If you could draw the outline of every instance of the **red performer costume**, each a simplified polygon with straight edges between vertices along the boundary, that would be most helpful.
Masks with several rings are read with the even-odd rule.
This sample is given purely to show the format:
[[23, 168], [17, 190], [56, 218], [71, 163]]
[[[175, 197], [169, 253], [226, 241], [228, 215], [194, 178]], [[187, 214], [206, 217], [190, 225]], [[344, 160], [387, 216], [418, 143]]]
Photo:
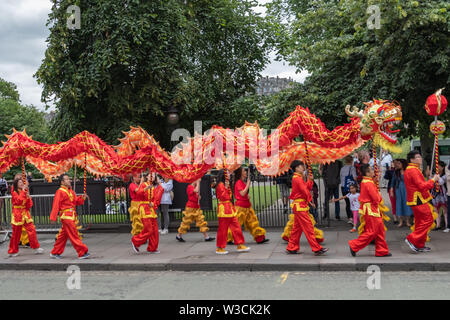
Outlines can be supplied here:
[[404, 179], [407, 195], [407, 205], [411, 206], [414, 215], [415, 223], [414, 222], [415, 227], [414, 232], [408, 235], [406, 239], [411, 244], [420, 251], [420, 249], [424, 248], [428, 232], [433, 223], [433, 207], [431, 204], [432, 197], [429, 190], [433, 188], [435, 182], [433, 179], [426, 182], [422, 173], [419, 168], [419, 164], [409, 163], [409, 164], [404, 173]]
[[232, 192], [230, 187], [226, 188], [223, 182], [220, 182], [216, 188], [216, 195], [219, 202], [217, 210], [218, 210], [218, 214], [219, 226], [217, 231], [217, 235], [216, 246], [217, 246], [216, 253], [220, 254], [224, 254], [229, 253], [223, 249], [227, 246], [227, 234], [229, 228], [232, 233], [234, 239], [234, 243], [238, 246], [238, 251], [248, 251], [249, 249], [244, 244], [245, 240], [242, 232], [241, 227], [237, 218], [237, 213], [231, 200], [232, 198]]
[[[246, 230], [248, 230], [253, 237], [256, 243], [263, 243], [267, 241], [265, 237], [266, 231], [261, 227], [260, 227], [258, 219], [250, 201], [248, 192], [243, 196], [240, 192], [246, 190], [246, 184], [240, 178], [235, 184], [235, 197], [236, 199], [235, 206], [237, 213], [237, 218], [240, 225], [244, 225]], [[228, 230], [228, 241], [233, 241], [231, 230]], [[250, 177], [247, 178], [250, 179]]]
[[142, 245], [148, 242], [147, 251], [153, 253], [158, 253], [159, 236], [157, 218], [155, 210], [159, 206], [164, 190], [162, 186], [155, 187], [151, 187], [146, 190], [149, 184], [144, 182], [140, 184], [139, 188], [136, 191], [136, 201], [139, 201], [139, 207], [138, 212], [143, 225], [143, 230], [138, 234], [133, 236], [131, 240], [133, 245], [133, 249], [137, 252], [139, 252], [138, 248]]
[[321, 254], [324, 248], [317, 242], [314, 231], [314, 227], [309, 215], [309, 204], [312, 200], [311, 191], [313, 187], [313, 181], [309, 180], [305, 183], [301, 173], [294, 172], [292, 183], [292, 191], [289, 198], [294, 201], [291, 205], [294, 216], [294, 225], [290, 236], [288, 245], [286, 249], [289, 253], [297, 253], [300, 249], [299, 242], [300, 244], [300, 238], [303, 232], [304, 232], [313, 252]]
[[[19, 244], [22, 233], [22, 227], [26, 230], [31, 248], [35, 249], [39, 249], [40, 245], [37, 239], [36, 231], [34, 226], [33, 221], [30, 215], [30, 209], [33, 205], [33, 202], [26, 190], [19, 190], [19, 192], [14, 191], [14, 188], [11, 189], [12, 201], [12, 217], [11, 221], [12, 227], [12, 235], [9, 247], [8, 254], [13, 255], [17, 255], [19, 250]], [[40, 253], [44, 250], [40, 249], [38, 253]]]
[[76, 207], [83, 204], [85, 200], [83, 196], [76, 196], [76, 194], [71, 188], [61, 184], [61, 187], [56, 191], [50, 216], [50, 221], [57, 221], [58, 213], [62, 224], [62, 229], [58, 235], [51, 254], [52, 257], [59, 257], [64, 251], [67, 239], [70, 239], [72, 245], [77, 252], [79, 257], [85, 257], [88, 253], [88, 248], [80, 239], [75, 221], [77, 216]]
[[379, 257], [384, 256], [390, 256], [389, 249], [385, 240], [385, 229], [382, 214], [379, 209], [379, 206], [382, 201], [381, 195], [372, 178], [367, 176], [364, 176], [361, 183], [361, 189], [359, 198], [360, 206], [359, 212], [361, 216], [364, 216], [365, 220], [365, 227], [363, 233], [356, 239], [349, 241], [349, 244], [352, 255], [361, 250], [375, 240], [375, 256]]

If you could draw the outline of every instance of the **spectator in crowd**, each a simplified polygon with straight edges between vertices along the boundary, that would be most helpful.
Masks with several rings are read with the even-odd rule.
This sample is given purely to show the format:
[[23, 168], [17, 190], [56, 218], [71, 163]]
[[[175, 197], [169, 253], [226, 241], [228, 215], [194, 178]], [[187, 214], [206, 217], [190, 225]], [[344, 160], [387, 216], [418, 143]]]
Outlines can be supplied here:
[[363, 177], [362, 173], [360, 169], [361, 165], [365, 164], [369, 164], [370, 160], [370, 156], [368, 151], [366, 150], [360, 150], [357, 154], [358, 160], [356, 164], [355, 165], [357, 176], [357, 182], [360, 187], [361, 184], [361, 180], [362, 182]]
[[445, 174], [445, 169], [446, 165], [443, 161], [439, 161], [438, 167], [439, 173], [440, 178], [438, 182], [439, 184], [439, 188], [437, 192], [435, 187], [431, 192], [433, 198], [432, 202], [438, 215], [436, 221], [436, 226], [434, 230], [439, 230], [441, 225], [441, 214], [445, 215], [444, 216], [445, 225], [444, 232], [448, 227], [448, 222], [447, 211], [448, 213], [447, 204], [447, 190], [446, 186], [447, 178]]
[[317, 183], [313, 180], [312, 197], [314, 205], [315, 206], [310, 206], [310, 214], [312, 214], [314, 218], [315, 221], [318, 221], [318, 198], [319, 194], [318, 187]]
[[30, 172], [27, 173], [27, 178], [26, 176], [28, 183], [31, 183], [33, 179], [32, 177], [32, 173]]
[[169, 220], [169, 207], [172, 203], [173, 197], [173, 182], [171, 179], [165, 178], [164, 179], [161, 183], [162, 188], [163, 186], [164, 192], [161, 199], [160, 210], [161, 216], [164, 220], [164, 227], [162, 230], [162, 225], [161, 220], [158, 216], [158, 222], [159, 232], [161, 235], [168, 234]]
[[352, 184], [351, 184], [349, 188], [349, 192], [345, 195], [337, 199], [329, 200], [332, 201], [337, 202], [343, 199], [349, 200], [351, 208], [351, 211], [353, 215], [353, 220], [352, 222], [353, 226], [350, 232], [356, 232], [357, 222], [358, 224], [359, 218], [359, 212], [360, 206], [359, 201], [358, 199], [360, 194], [358, 191], [356, 183]]
[[290, 170], [276, 178], [276, 181], [278, 185], [280, 191], [280, 195], [282, 198], [283, 208], [284, 214], [288, 214], [288, 210], [290, 191], [290, 187], [289, 185], [291, 182], [292, 171]]
[[[353, 164], [353, 158], [350, 154], [344, 158], [344, 165], [340, 171], [340, 178], [342, 195], [347, 195], [350, 191], [350, 185], [356, 184], [357, 178], [356, 169]], [[349, 223], [353, 223], [352, 222], [353, 215], [350, 206], [350, 200], [348, 197], [344, 197], [346, 205], [346, 212]]]
[[404, 172], [408, 164], [405, 159], [396, 159], [396, 168], [393, 179], [393, 185], [395, 194], [396, 202], [396, 215], [399, 220], [398, 228], [403, 227], [403, 221], [405, 220], [407, 226], [411, 228], [410, 217], [413, 215], [412, 210], [407, 204], [406, 188], [404, 180]]
[[388, 182], [388, 180], [384, 178], [386, 174], [386, 171], [390, 169], [393, 161], [392, 157], [390, 153], [386, 151], [383, 151], [381, 155], [381, 162], [380, 160], [381, 168], [381, 177], [382, 177], [380, 185], [383, 188], [387, 188]]
[[395, 168], [396, 164], [399, 161], [395, 160], [391, 163], [390, 167], [386, 172], [384, 176], [384, 177], [388, 182], [387, 188], [391, 204], [394, 225], [398, 223], [398, 220], [396, 214], [396, 205], [395, 192], [393, 184], [393, 180], [395, 172]]
[[[339, 198], [340, 173], [342, 167], [342, 163], [338, 160], [321, 166], [319, 168], [320, 173], [323, 177], [325, 186], [325, 196], [324, 207], [325, 209], [324, 218], [330, 218], [329, 209], [329, 202], [331, 198]], [[335, 216], [336, 220], [340, 220], [340, 206], [337, 201], [335, 204]]]
[[[450, 164], [446, 166], [445, 167], [445, 178], [446, 182], [447, 198], [447, 221], [449, 221], [450, 219], [449, 214], [450, 216], [450, 187], [449, 189], [450, 183]], [[448, 233], [450, 230], [447, 224], [447, 228], [442, 231]]]
[[5, 196], [7, 192], [8, 188], [8, 184], [6, 180], [6, 179], [3, 178], [1, 174], [0, 175], [0, 196]]

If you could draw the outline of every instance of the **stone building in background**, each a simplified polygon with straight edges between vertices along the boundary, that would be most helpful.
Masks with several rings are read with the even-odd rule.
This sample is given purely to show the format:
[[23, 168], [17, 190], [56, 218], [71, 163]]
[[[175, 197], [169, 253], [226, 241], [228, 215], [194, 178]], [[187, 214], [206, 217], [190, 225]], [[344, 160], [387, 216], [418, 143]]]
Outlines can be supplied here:
[[290, 77], [289, 78], [271, 77], [266, 76], [259, 79], [257, 83], [258, 83], [257, 92], [258, 95], [267, 95], [271, 94], [276, 93], [284, 89], [288, 88], [294, 84], [294, 80]]

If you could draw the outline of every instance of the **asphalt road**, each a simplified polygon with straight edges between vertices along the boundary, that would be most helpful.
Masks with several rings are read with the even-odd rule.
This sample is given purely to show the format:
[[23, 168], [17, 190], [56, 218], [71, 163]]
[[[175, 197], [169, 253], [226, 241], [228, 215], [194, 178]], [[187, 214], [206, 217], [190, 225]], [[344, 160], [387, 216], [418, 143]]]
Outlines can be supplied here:
[[[123, 299], [174, 300], [198, 299], [211, 300], [246, 299], [257, 300], [261, 299], [314, 300], [329, 299], [334, 300], [357, 299], [434, 299], [448, 299], [450, 291], [450, 272], [380, 272], [379, 282], [373, 279], [379, 275], [362, 272], [208, 272], [88, 272], [79, 271], [80, 281], [77, 281], [77, 271], [71, 274], [62, 272], [12, 271], [0, 271], [0, 300], [19, 299], [68, 299], [72, 300], [83, 299], [96, 300]], [[369, 286], [374, 289], [369, 291], [367, 281], [370, 276]]]

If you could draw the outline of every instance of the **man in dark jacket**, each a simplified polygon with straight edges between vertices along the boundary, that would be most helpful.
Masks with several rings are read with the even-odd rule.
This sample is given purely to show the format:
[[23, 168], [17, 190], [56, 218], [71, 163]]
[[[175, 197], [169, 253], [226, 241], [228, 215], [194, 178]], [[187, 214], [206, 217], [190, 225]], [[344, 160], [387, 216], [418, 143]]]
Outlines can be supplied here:
[[[325, 190], [325, 198], [324, 207], [325, 211], [324, 214], [324, 218], [329, 218], [329, 202], [332, 197], [336, 199], [339, 198], [340, 175], [340, 171], [342, 167], [342, 163], [338, 159], [337, 161], [327, 164], [320, 167], [322, 176], [324, 180]], [[339, 202], [335, 202], [335, 216], [336, 220], [340, 220], [340, 206]]]

